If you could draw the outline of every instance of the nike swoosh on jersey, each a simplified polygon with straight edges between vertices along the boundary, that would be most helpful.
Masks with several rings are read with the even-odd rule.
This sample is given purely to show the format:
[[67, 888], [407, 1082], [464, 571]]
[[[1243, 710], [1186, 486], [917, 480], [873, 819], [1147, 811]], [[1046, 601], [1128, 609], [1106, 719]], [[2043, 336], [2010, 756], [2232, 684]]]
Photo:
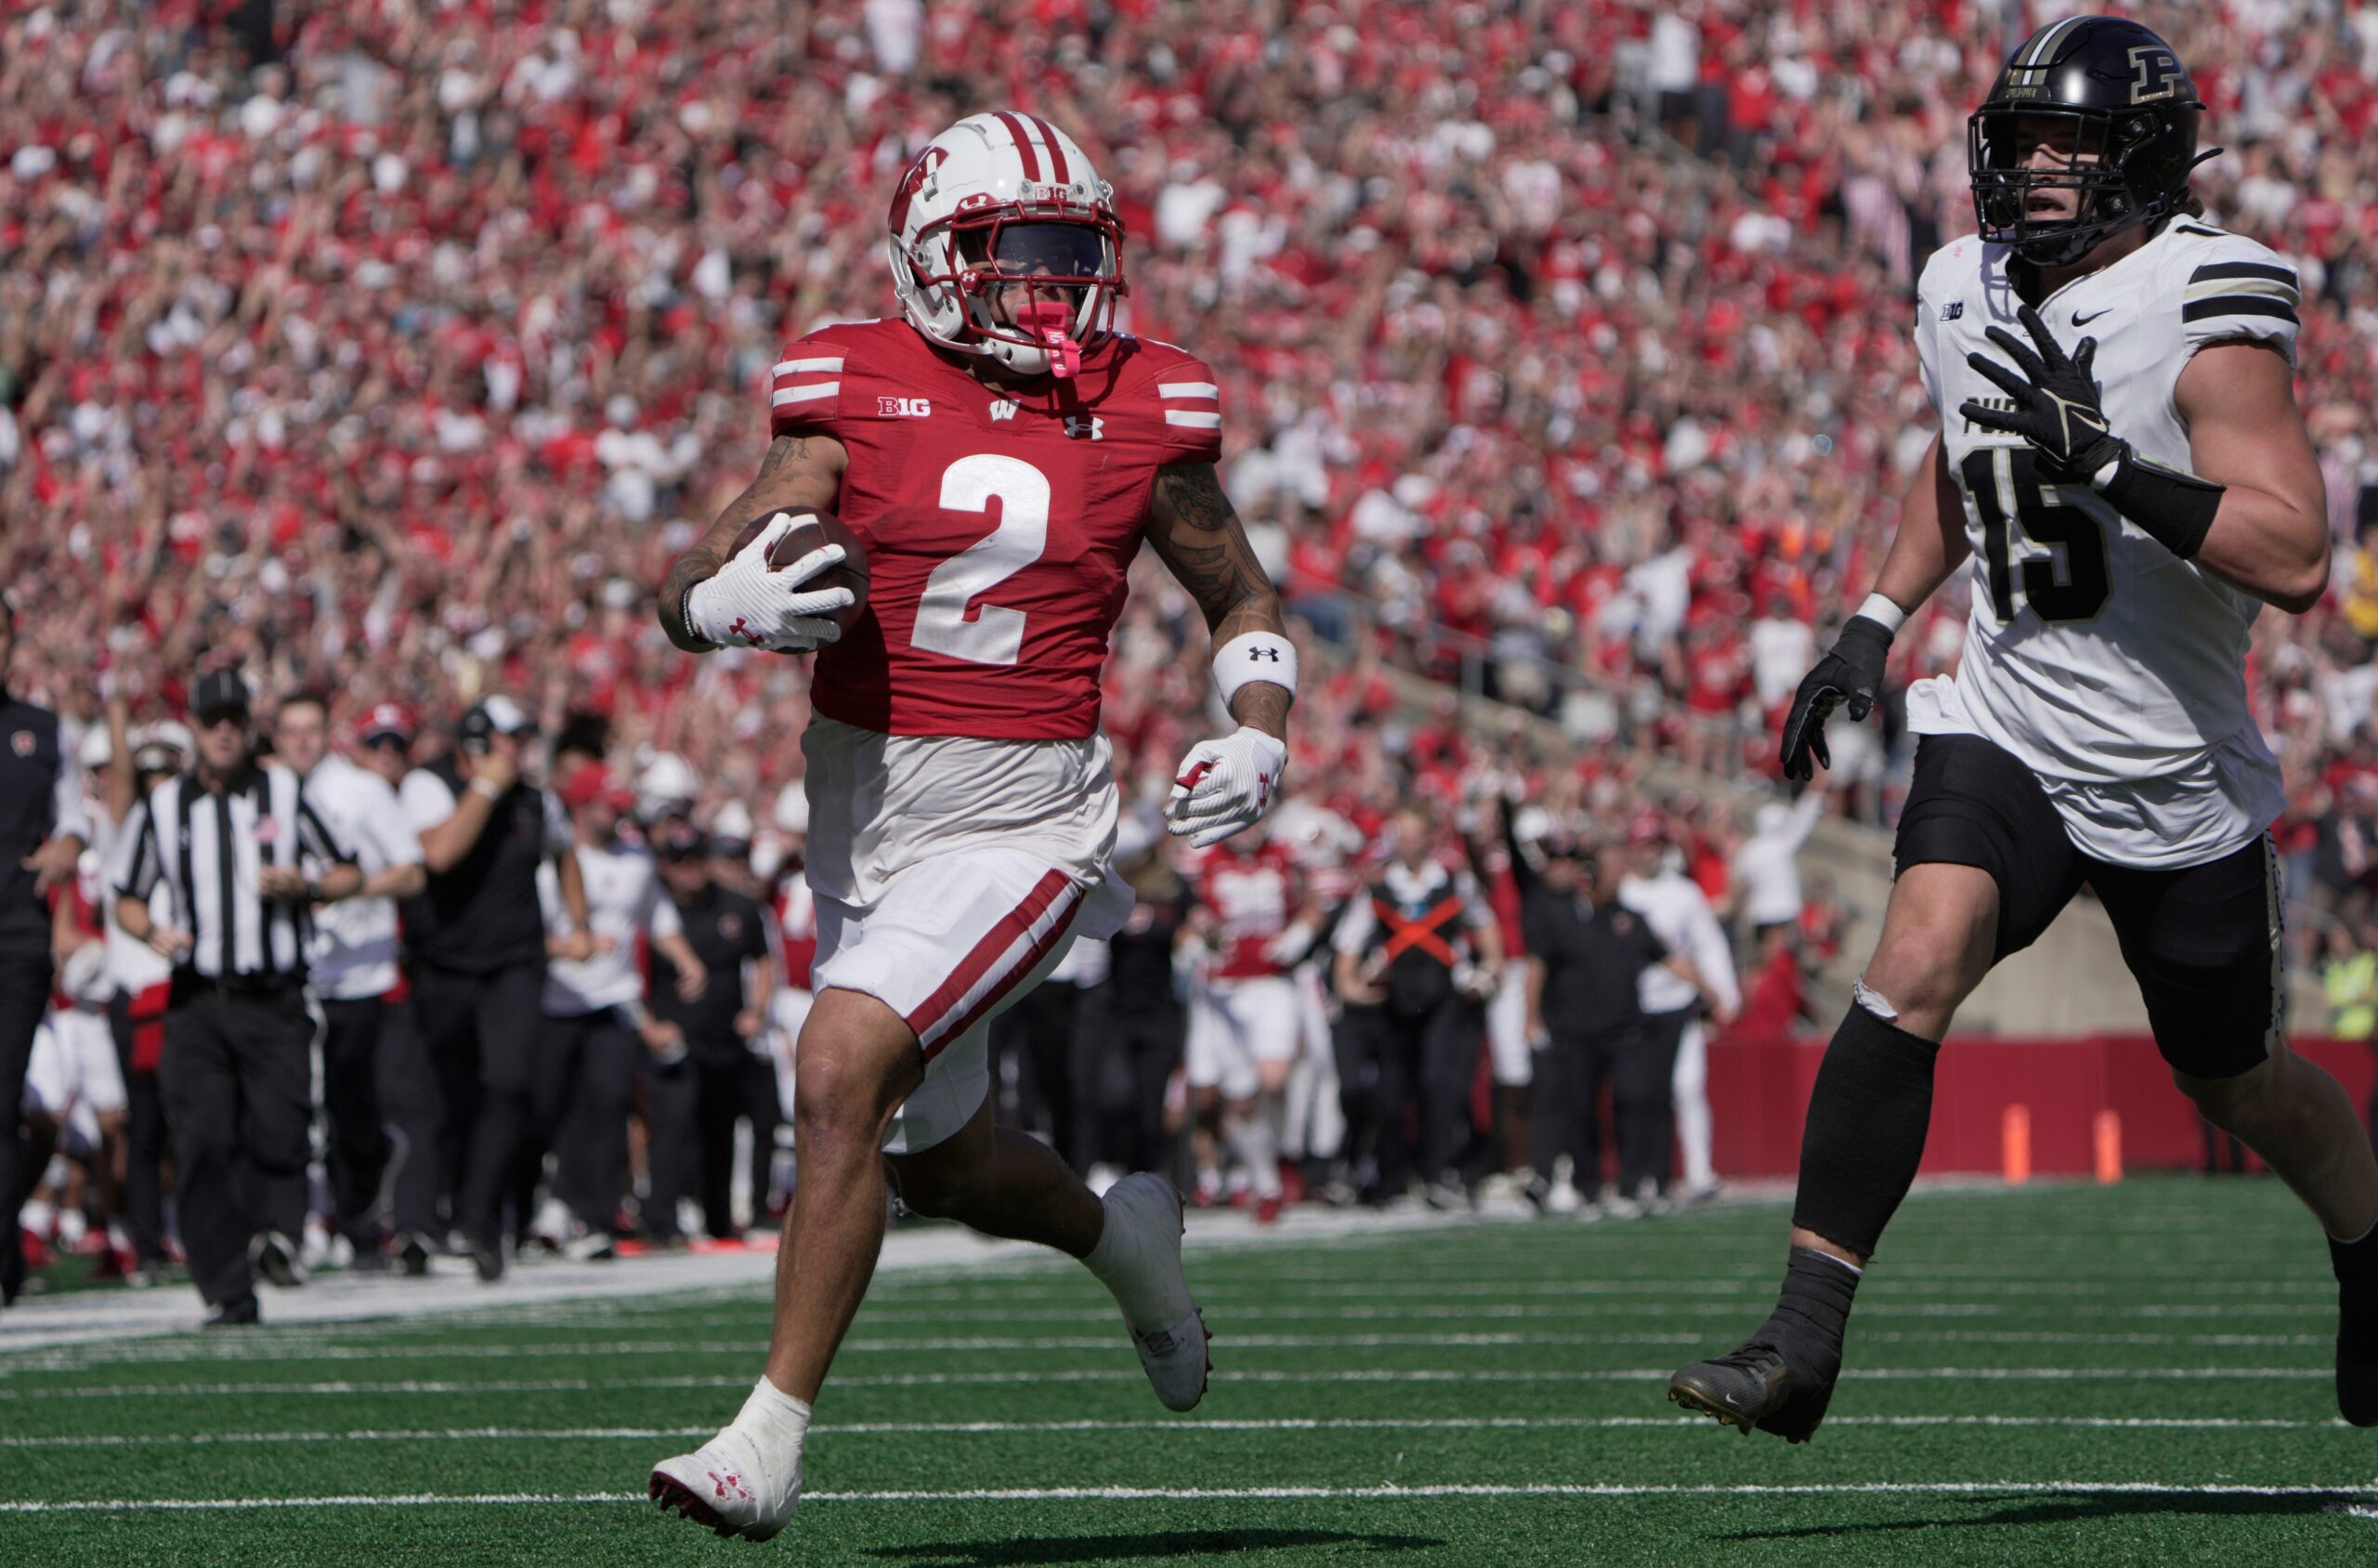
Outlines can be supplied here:
[[2072, 314], [2071, 324], [2076, 328], [2082, 327], [2110, 312], [2112, 307], [2107, 307], [2084, 316], [2077, 310]]

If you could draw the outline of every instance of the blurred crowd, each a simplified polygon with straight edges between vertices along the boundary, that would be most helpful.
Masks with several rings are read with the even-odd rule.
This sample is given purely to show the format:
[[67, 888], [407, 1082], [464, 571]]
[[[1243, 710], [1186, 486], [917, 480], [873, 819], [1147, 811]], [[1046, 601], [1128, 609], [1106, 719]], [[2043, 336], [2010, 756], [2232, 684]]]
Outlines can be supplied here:
[[[1580, 738], [1666, 750], [1724, 774], [1769, 771], [1768, 722], [1875, 565], [1906, 471], [1929, 434], [1904, 321], [1914, 270], [1930, 246], [1970, 227], [1963, 117], [2042, 6], [1938, 0], [1891, 8], [1717, 0], [1194, 7], [1141, 0], [370, 4], [95, 4], [11, 9], [0, 28], [0, 455], [8, 581], [33, 584], [20, 679], [89, 717], [99, 670], [162, 712], [201, 656], [241, 664], [263, 684], [451, 713], [490, 688], [606, 720], [620, 748], [686, 756], [721, 803], [773, 790], [797, 772], [804, 669], [776, 659], [673, 660], [645, 609], [659, 568], [746, 479], [763, 444], [765, 372], [782, 342], [818, 323], [887, 310], [881, 213], [913, 147], [966, 111], [1013, 100], [1073, 129], [1115, 183], [1130, 229], [1130, 326], [1192, 345], [1223, 382], [1227, 482], [1274, 568], [1317, 634], [1561, 717]], [[2325, 0], [2144, 10], [2175, 40], [2208, 98], [2207, 137], [2230, 148], [2197, 176], [2212, 214], [2280, 249], [2306, 277], [2303, 390], [2331, 480], [2340, 591], [2310, 618], [2266, 617], [2255, 683], [2312, 824], [2334, 813], [2367, 764], [2378, 595], [2372, 370], [2378, 20]], [[1189, 712], [1186, 605], [1149, 593], [1135, 602], [1117, 664], [1177, 673], [1134, 691], [1158, 714]], [[1901, 744], [1891, 725], [1843, 745], [1844, 809], [1888, 820]], [[1897, 647], [1901, 680], [1953, 660], [1963, 608], [1953, 591]], [[1299, 764], [1368, 742], [1341, 712], [1307, 715]]]

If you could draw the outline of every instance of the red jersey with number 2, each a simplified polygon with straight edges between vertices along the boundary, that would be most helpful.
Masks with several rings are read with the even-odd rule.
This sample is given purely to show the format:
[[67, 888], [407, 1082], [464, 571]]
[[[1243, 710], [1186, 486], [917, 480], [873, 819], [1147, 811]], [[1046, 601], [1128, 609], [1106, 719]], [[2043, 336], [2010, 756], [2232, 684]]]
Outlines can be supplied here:
[[812, 700], [816, 712], [844, 724], [897, 736], [956, 736], [1000, 739], [1076, 739], [1097, 731], [1101, 674], [1159, 468], [1170, 464], [1214, 461], [1220, 453], [1221, 411], [1213, 374], [1202, 361], [1170, 346], [1117, 333], [1084, 358], [1078, 376], [994, 386], [978, 380], [901, 320], [827, 326], [788, 346], [771, 379], [772, 435], [827, 434], [849, 453], [836, 511], [868, 546], [870, 600], [862, 618], [818, 655]]

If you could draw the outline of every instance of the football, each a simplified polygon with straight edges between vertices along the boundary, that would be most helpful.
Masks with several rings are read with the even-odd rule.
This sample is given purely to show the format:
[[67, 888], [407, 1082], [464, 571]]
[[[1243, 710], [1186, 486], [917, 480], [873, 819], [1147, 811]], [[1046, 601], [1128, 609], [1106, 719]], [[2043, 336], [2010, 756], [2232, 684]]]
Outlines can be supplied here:
[[[813, 551], [830, 544], [840, 544], [845, 552], [843, 560], [822, 572], [804, 586], [820, 590], [837, 586], [848, 588], [854, 596], [853, 605], [830, 618], [846, 632], [866, 610], [869, 589], [869, 571], [866, 548], [854, 530], [831, 513], [817, 512], [799, 518], [770, 550], [767, 561], [772, 569], [787, 569]], [[730, 556], [755, 540], [766, 525], [767, 517], [749, 522], [735, 539]]]

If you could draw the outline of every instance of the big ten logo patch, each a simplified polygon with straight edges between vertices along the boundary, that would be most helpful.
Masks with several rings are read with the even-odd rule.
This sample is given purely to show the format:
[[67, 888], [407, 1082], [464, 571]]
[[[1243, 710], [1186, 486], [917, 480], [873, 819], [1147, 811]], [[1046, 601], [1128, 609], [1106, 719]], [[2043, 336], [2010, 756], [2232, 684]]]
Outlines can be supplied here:
[[878, 397], [878, 417], [890, 418], [926, 418], [931, 416], [931, 403], [927, 398]]

